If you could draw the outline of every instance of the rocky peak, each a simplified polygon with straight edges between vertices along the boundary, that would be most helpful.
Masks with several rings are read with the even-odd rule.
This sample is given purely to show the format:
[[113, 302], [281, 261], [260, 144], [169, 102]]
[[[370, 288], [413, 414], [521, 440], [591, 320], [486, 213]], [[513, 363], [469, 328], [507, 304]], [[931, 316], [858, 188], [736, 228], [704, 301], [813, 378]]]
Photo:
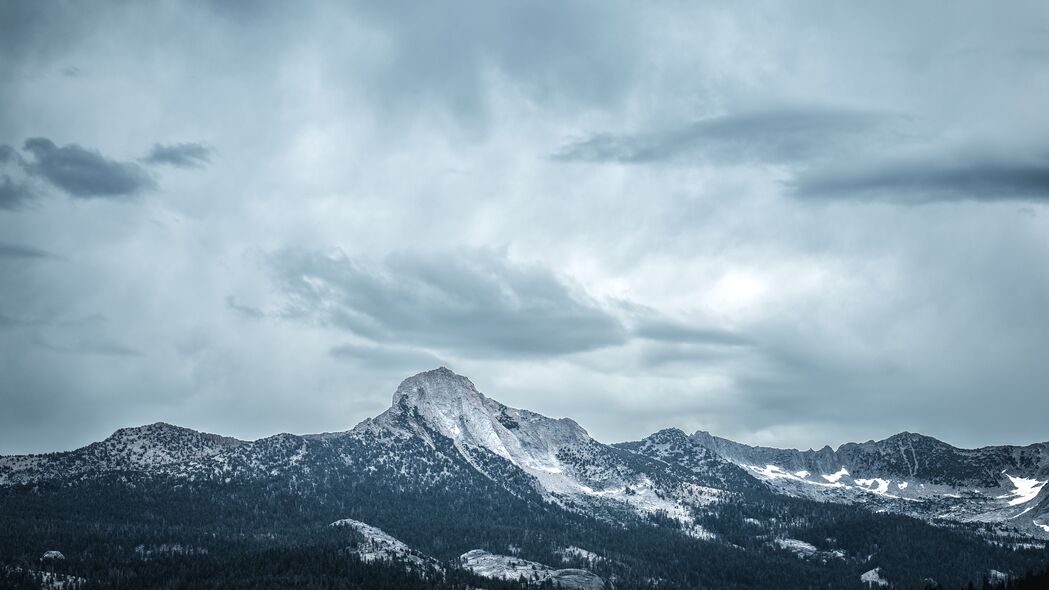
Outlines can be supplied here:
[[467, 377], [455, 373], [445, 367], [441, 367], [414, 375], [402, 381], [394, 395], [392, 408], [375, 420], [380, 424], [388, 422], [395, 417], [421, 417], [429, 427], [456, 441], [487, 448], [497, 454], [508, 458], [517, 454], [521, 447], [546, 446], [550, 444], [563, 444], [589, 438], [585, 430], [571, 419], [552, 419], [535, 413], [506, 406], [483, 395]]
[[645, 444], [661, 445], [680, 444], [687, 443], [689, 439], [687, 434], [683, 431], [677, 428], [666, 428], [655, 433], [647, 437], [641, 442]]
[[395, 392], [393, 398], [393, 408], [399, 408], [404, 406], [422, 409], [426, 407], [464, 407], [481, 403], [486, 399], [468, 378], [457, 374], [443, 366], [436, 369], [419, 373], [403, 380]]
[[172, 447], [188, 446], [213, 448], [218, 449], [237, 446], [245, 442], [235, 438], [206, 433], [164, 422], [158, 422], [141, 426], [120, 428], [102, 442], [105, 446], [124, 446], [130, 444], [151, 446]]

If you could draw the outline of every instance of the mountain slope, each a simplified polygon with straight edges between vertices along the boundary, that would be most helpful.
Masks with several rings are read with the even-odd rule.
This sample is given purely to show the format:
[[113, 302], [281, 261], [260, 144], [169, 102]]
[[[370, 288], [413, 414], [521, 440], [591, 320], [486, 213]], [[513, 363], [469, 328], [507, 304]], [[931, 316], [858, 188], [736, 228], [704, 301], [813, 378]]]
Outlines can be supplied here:
[[567, 506], [588, 507], [598, 504], [631, 508], [642, 513], [664, 512], [684, 521], [690, 520], [693, 509], [717, 502], [729, 493], [718, 487], [723, 481], [640, 456], [596, 441], [572, 419], [552, 419], [530, 411], [511, 408], [481, 394], [470, 380], [443, 367], [407, 378], [395, 392], [391, 408], [374, 419], [367, 420], [348, 433], [349, 437], [416, 436], [432, 444], [431, 431], [447, 437], [464, 458], [479, 471], [498, 481], [506, 477], [504, 462], [494, 462], [503, 470], [493, 471], [492, 462], [484, 459], [492, 454], [522, 471], [544, 498]]
[[931, 437], [904, 432], [880, 441], [844, 444], [835, 451], [829, 447], [805, 451], [748, 446], [701, 431], [689, 436], [695, 457], [714, 453], [742, 467], [780, 492], [814, 499], [867, 504], [925, 518], [994, 523], [1034, 536], [1049, 537], [1049, 442], [1023, 446], [998, 446], [975, 449], [959, 449]]
[[22, 483], [47, 479], [78, 477], [90, 477], [114, 471], [149, 472], [170, 465], [215, 456], [242, 445], [243, 441], [159, 422], [150, 425], [120, 429], [104, 440], [73, 451], [38, 455], [0, 456], [0, 484]]
[[[407, 546], [446, 564], [475, 549], [501, 563], [528, 562], [586, 568], [620, 588], [848, 587], [873, 568], [899, 587], [920, 586], [925, 577], [959, 585], [991, 569], [1020, 572], [1041, 563], [1045, 551], [1030, 537], [1003, 536], [943, 519], [935, 526], [880, 510], [893, 503], [915, 503], [868, 491], [841, 471], [834, 455], [813, 476], [773, 477], [767, 473], [789, 472], [750, 465], [763, 456], [721, 438], [718, 449], [702, 438], [669, 428], [637, 442], [609, 446], [593, 439], [575, 422], [508, 407], [480, 393], [468, 379], [443, 368], [410, 377], [400, 384], [387, 411], [344, 432], [309, 435], [281, 434], [246, 443], [163, 425], [122, 430], [105, 441], [66, 454], [0, 458], [6, 476], [0, 483], [0, 560], [36, 559], [44, 549], [60, 549], [69, 559], [70, 572], [90, 578], [89, 571], [73, 567], [78, 559], [99, 567], [114, 561], [135, 572], [134, 555], [120, 549], [138, 546], [190, 546], [248, 564], [259, 551], [285, 551], [307, 561], [303, 546], [346, 547], [347, 529], [328, 525], [339, 520], [363, 536], [365, 554], [385, 552], [409, 563]], [[838, 504], [779, 486], [788, 479], [794, 485], [843, 494]], [[786, 465], [811, 459], [775, 449]], [[575, 558], [580, 551], [602, 559]], [[943, 506], [955, 506], [957, 500], [945, 497]], [[196, 549], [183, 560], [207, 554]], [[819, 476], [825, 487], [808, 482]]]

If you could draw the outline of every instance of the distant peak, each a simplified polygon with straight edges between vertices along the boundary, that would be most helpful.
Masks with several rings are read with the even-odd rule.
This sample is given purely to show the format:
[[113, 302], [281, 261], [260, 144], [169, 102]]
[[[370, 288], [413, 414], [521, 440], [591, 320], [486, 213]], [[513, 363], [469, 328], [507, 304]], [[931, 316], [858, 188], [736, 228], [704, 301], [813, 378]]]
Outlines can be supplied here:
[[655, 442], [666, 442], [686, 440], [688, 437], [686, 433], [678, 428], [672, 427], [660, 430], [646, 438], [646, 439]]
[[929, 443], [939, 445], [947, 445], [947, 444], [933, 437], [917, 433], [913, 433], [908, 431], [903, 431], [887, 438], [882, 442], [889, 442], [893, 443], [900, 442], [908, 442], [912, 443], [917, 442]]
[[154, 432], [194, 432], [190, 429], [170, 424], [170, 423], [160, 421], [149, 424], [138, 426], [121, 428], [115, 431], [112, 436], [131, 434]]
[[163, 441], [182, 440], [206, 440], [224, 446], [235, 446], [245, 442], [235, 438], [203, 432], [161, 421], [139, 426], [120, 428], [107, 438], [106, 441], [117, 442], [146, 437]]
[[701, 443], [710, 443], [716, 441], [717, 437], [713, 436], [710, 432], [703, 430], [697, 430], [689, 437], [693, 440], [697, 441]]

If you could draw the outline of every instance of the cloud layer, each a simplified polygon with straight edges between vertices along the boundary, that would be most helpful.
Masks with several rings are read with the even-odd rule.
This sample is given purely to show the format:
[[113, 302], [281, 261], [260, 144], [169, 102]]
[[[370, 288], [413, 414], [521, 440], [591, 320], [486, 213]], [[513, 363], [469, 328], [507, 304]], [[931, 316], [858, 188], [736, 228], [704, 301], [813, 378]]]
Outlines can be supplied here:
[[275, 257], [274, 270], [289, 299], [281, 312], [285, 317], [311, 319], [377, 342], [396, 343], [410, 342], [471, 357], [514, 358], [520, 356], [554, 356], [617, 345], [625, 342], [625, 332], [618, 320], [582, 294], [575, 293], [545, 268], [513, 264], [483, 252], [455, 252], [441, 256], [399, 255], [391, 257], [381, 269], [371, 268], [339, 255], [286, 251]]
[[1049, 17], [1045, 2], [833, 5], [815, 2], [665, 4], [488, 2], [481, 6], [390, 3], [60, 3], [13, 0], [0, 7], [0, 453], [64, 449], [101, 438], [120, 426], [162, 420], [243, 437], [343, 429], [384, 410], [399, 380], [442, 363], [471, 376], [481, 389], [507, 403], [577, 420], [604, 441], [634, 439], [668, 426], [704, 430], [753, 443], [817, 447], [917, 430], [962, 446], [1046, 439], [1049, 272], [1049, 113], [1049, 40], [1037, 24]]

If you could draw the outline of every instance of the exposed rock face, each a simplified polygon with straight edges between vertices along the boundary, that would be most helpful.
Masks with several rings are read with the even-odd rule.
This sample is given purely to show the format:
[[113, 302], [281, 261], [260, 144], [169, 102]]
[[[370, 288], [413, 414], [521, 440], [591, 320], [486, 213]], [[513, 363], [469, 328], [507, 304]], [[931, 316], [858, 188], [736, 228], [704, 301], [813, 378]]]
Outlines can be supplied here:
[[531, 477], [540, 493], [552, 501], [581, 503], [610, 502], [621, 504], [642, 512], [662, 511], [687, 521], [690, 506], [701, 506], [717, 501], [724, 491], [707, 485], [695, 474], [673, 469], [664, 463], [643, 461], [637, 454], [597, 442], [572, 419], [552, 419], [533, 412], [509, 407], [481, 394], [470, 380], [443, 367], [413, 376], [403, 381], [394, 395], [391, 408], [376, 418], [362, 423], [352, 431], [356, 434], [418, 436], [430, 441], [434, 432], [453, 441], [457, 449], [481, 471], [497, 478], [478, 458], [478, 452], [490, 453], [507, 461]]

